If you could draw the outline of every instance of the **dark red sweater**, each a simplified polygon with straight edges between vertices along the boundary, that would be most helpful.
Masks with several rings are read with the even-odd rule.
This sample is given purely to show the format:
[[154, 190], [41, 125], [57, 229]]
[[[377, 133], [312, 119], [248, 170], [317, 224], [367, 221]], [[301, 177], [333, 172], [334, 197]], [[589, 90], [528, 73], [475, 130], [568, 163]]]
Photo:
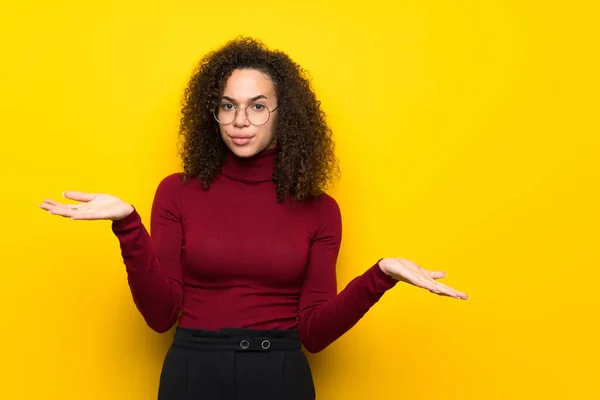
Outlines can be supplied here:
[[313, 201], [276, 203], [275, 184], [272, 180], [277, 147], [248, 158], [240, 158], [229, 152], [221, 172], [205, 192], [196, 178], [182, 184], [182, 173], [175, 173], [164, 178], [158, 186], [152, 206], [149, 233], [136, 210], [122, 220], [112, 222], [112, 229], [119, 241], [134, 302], [149, 326], [157, 332], [167, 332], [178, 320], [181, 327], [216, 330], [226, 327], [265, 329], [299, 329], [302, 342], [309, 352], [319, 352], [351, 328], [397, 281], [383, 273], [377, 262], [363, 274], [354, 279], [338, 295], [336, 281], [336, 264], [342, 236], [340, 210], [335, 200], [326, 194]]

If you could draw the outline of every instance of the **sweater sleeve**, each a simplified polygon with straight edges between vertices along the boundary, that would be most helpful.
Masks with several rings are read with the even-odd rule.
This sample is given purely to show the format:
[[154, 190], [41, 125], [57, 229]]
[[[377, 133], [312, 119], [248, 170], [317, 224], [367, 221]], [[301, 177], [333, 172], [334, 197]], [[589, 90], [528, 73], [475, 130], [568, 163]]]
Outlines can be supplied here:
[[182, 234], [181, 218], [178, 207], [177, 195], [180, 182], [177, 174], [172, 174], [161, 181], [157, 187], [151, 211], [150, 226], [151, 237], [143, 224], [140, 216], [135, 208], [133, 212], [123, 219], [112, 222], [112, 230], [118, 239], [127, 274], [128, 282], [134, 302], [148, 325], [154, 330], [160, 333], [168, 331], [178, 319], [183, 302], [183, 283], [181, 262]]
[[314, 353], [321, 351], [355, 325], [386, 291], [392, 288], [398, 281], [384, 273], [379, 266], [379, 260], [361, 275], [355, 278], [337, 295], [336, 265], [341, 242], [341, 213], [337, 203], [331, 196], [323, 195], [317, 233], [312, 243], [305, 279], [300, 295], [299, 314], [299, 330], [302, 343], [309, 352]]

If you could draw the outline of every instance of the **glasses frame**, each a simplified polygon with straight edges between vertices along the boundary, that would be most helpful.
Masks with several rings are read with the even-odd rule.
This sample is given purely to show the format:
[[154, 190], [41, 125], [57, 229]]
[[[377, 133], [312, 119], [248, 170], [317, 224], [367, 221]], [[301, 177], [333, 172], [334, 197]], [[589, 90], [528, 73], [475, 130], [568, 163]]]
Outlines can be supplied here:
[[[245, 114], [246, 118], [251, 125], [256, 126], [262, 126], [268, 123], [270, 119], [271, 114], [279, 108], [279, 106], [277, 106], [271, 110], [265, 105], [260, 103], [251, 103], [245, 107], [241, 107], [234, 105], [236, 104], [228, 103], [234, 107], [235, 111], [234, 117], [231, 122], [228, 123], [220, 122], [217, 116], [218, 109], [221, 105], [221, 103], [217, 103], [213, 109], [213, 116], [218, 123], [224, 125], [230, 125], [235, 121], [237, 117], [238, 109], [244, 109]], [[247, 108], [252, 106], [256, 104], [260, 104], [269, 112], [267, 120], [262, 124], [256, 124], [252, 123], [247, 112]]]

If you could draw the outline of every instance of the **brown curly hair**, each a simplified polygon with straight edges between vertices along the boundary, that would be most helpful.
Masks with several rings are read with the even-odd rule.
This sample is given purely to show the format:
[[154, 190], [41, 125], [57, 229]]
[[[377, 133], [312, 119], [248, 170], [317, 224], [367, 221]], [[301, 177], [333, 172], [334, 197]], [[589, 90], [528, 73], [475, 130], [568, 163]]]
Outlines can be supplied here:
[[315, 198], [321, 195], [333, 179], [339, 176], [339, 166], [335, 156], [331, 130], [327, 125], [325, 115], [311, 87], [310, 80], [307, 72], [282, 51], [269, 49], [260, 41], [252, 38], [238, 37], [204, 56], [195, 69], [183, 95], [179, 134], [182, 139], [180, 151], [184, 169], [184, 181], [192, 177], [198, 178], [203, 184], [204, 189], [208, 189], [223, 165], [227, 151], [227, 147], [219, 134], [219, 126], [212, 113], [222, 94], [227, 80], [234, 70], [246, 68], [255, 69], [267, 74], [273, 82], [278, 100], [278, 116], [273, 128], [279, 149], [273, 178], [276, 183], [277, 202], [282, 202], [287, 195], [298, 201]]

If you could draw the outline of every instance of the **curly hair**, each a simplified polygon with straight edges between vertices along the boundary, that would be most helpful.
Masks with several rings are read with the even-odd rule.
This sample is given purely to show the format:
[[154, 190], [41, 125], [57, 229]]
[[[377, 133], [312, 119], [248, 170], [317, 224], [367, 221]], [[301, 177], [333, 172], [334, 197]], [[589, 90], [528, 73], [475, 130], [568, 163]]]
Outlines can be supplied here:
[[184, 92], [182, 104], [179, 135], [182, 139], [180, 151], [184, 169], [184, 181], [194, 176], [202, 182], [204, 189], [208, 189], [224, 163], [227, 147], [219, 134], [219, 126], [212, 113], [222, 94], [227, 80], [235, 69], [256, 69], [268, 75], [272, 80], [278, 100], [279, 109], [274, 131], [279, 146], [273, 179], [276, 184], [277, 202], [283, 202], [286, 195], [297, 201], [319, 197], [327, 188], [327, 184], [339, 176], [338, 161], [335, 156], [331, 130], [326, 122], [325, 114], [311, 87], [310, 80], [307, 72], [282, 51], [269, 49], [260, 41], [252, 38], [238, 37], [204, 56], [196, 67]]

